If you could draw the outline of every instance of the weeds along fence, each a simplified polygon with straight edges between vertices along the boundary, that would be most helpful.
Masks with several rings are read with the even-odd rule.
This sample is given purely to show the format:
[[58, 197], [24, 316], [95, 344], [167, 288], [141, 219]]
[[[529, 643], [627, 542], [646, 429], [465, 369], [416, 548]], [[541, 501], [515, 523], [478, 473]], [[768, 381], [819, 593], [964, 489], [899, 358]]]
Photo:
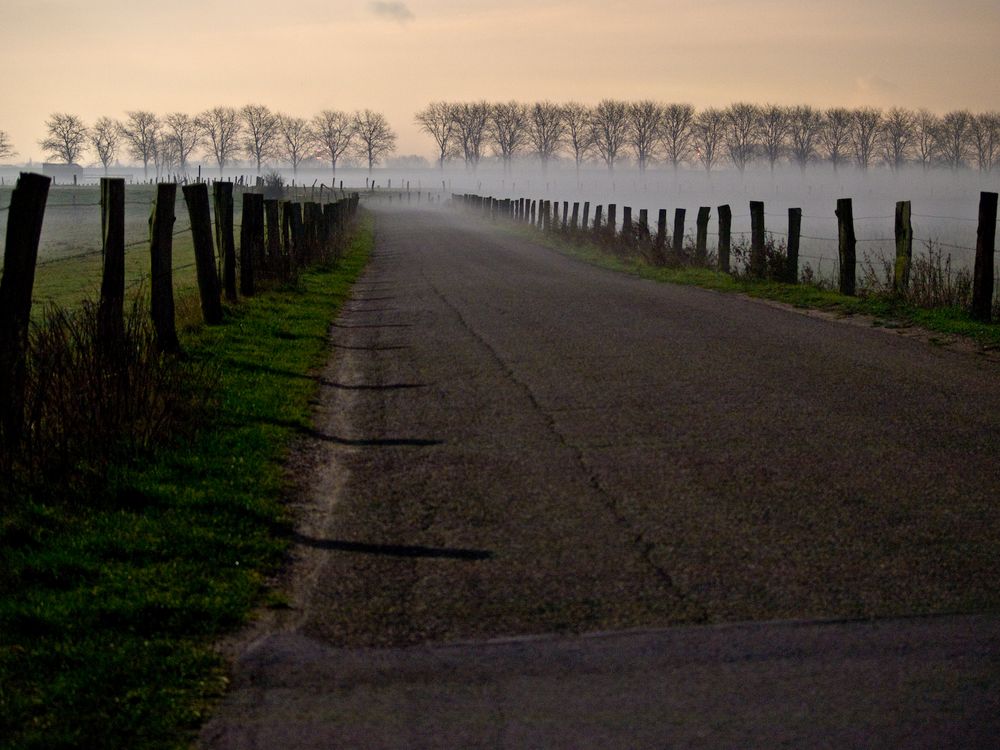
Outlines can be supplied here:
[[[869, 284], [877, 283], [878, 270], [870, 258], [859, 261], [855, 221], [876, 219], [894, 222], [894, 256], [886, 265], [888, 291], [905, 297], [911, 289], [915, 269], [913, 250], [914, 241], [913, 214], [910, 201], [897, 201], [894, 217], [854, 217], [851, 198], [838, 199], [834, 216], [837, 226], [837, 237], [826, 237], [802, 233], [803, 218], [816, 219], [822, 217], [804, 217], [801, 208], [788, 208], [786, 232], [767, 228], [765, 205], [760, 201], [749, 201], [749, 214], [736, 217], [728, 204], [717, 206], [716, 232], [709, 232], [712, 207], [698, 208], [693, 235], [686, 232], [687, 209], [676, 208], [670, 226], [667, 209], [659, 209], [655, 226], [644, 208], [635, 216], [630, 206], [623, 206], [620, 224], [617, 204], [595, 205], [592, 218], [590, 202], [575, 202], [525, 198], [501, 199], [473, 194], [451, 194], [452, 202], [475, 214], [531, 226], [543, 232], [578, 240], [591, 240], [620, 255], [633, 254], [656, 266], [702, 266], [755, 279], [797, 283], [817, 280], [809, 263], [800, 271], [800, 261], [816, 260], [822, 263], [823, 257], [802, 253], [802, 241], [836, 244], [835, 268], [836, 286], [845, 295], [855, 295], [858, 290], [858, 269], [860, 264]], [[997, 282], [996, 247], [998, 193], [983, 191], [980, 195], [976, 248], [923, 240], [932, 254], [935, 247], [970, 253], [974, 257], [972, 273], [951, 270], [950, 261], [931, 269], [918, 263], [916, 271], [949, 277], [940, 283], [968, 284], [970, 312], [975, 319], [988, 322], [992, 319]], [[733, 231], [733, 218], [750, 218], [750, 231]], [[716, 236], [715, 248], [710, 252], [708, 236]]]
[[[336, 261], [343, 249], [359, 204], [358, 193], [337, 196], [330, 190], [318, 201], [299, 201], [250, 190], [241, 191], [240, 223], [236, 222], [234, 183], [228, 182], [178, 184], [164, 182], [146, 190], [147, 201], [128, 201], [124, 178], [103, 178], [95, 202], [54, 205], [54, 211], [69, 210], [73, 221], [79, 221], [81, 210], [100, 214], [100, 248], [39, 261], [39, 246], [50, 193], [50, 177], [22, 172], [2, 212], [6, 213], [6, 241], [0, 290], [0, 461], [7, 462], [27, 436], [26, 390], [29, 369], [44, 371], [43, 363], [29, 361], [32, 329], [36, 340], [54, 339], [32, 321], [33, 293], [38, 267], [65, 264], [77, 273], [83, 258], [99, 260], [99, 292], [83, 308], [93, 314], [93, 336], [76, 336], [81, 327], [71, 323], [62, 331], [63, 348], [92, 347], [110, 382], [122, 361], [114, 355], [133, 347], [127, 335], [137, 324], [126, 315], [126, 294], [131, 290], [134, 307], [148, 303], [148, 319], [152, 326], [151, 347], [158, 356], [170, 356], [179, 352], [175, 315], [175, 280], [180, 272], [194, 269], [202, 319], [210, 326], [223, 322], [222, 296], [231, 303], [256, 294], [262, 283], [293, 281], [300, 269], [317, 263]], [[142, 205], [148, 213], [146, 237], [126, 243], [126, 207], [130, 203]], [[174, 246], [179, 237], [190, 243], [193, 257], [175, 259]], [[186, 208], [188, 225], [176, 228], [180, 192]], [[67, 322], [72, 314], [56, 306], [46, 319]], [[132, 255], [133, 277], [126, 282], [126, 255]], [[134, 272], [146, 247], [149, 259], [140, 273]], [[36, 397], [44, 398], [45, 383], [35, 383]]]

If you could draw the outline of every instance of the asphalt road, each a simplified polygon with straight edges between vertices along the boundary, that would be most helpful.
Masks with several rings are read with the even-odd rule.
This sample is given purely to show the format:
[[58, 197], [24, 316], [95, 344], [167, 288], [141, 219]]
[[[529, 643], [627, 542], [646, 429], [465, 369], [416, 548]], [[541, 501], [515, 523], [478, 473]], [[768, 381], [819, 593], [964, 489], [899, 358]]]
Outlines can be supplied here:
[[[797, 746], [933, 746], [950, 737], [972, 747], [999, 731], [1000, 652], [1000, 364], [885, 331], [809, 317], [735, 296], [648, 282], [588, 266], [516, 236], [448, 213], [382, 210], [377, 211], [377, 254], [331, 334], [334, 355], [323, 377], [316, 429], [299, 467], [307, 474], [288, 613], [266, 619], [237, 648], [234, 690], [201, 739], [209, 747], [530, 747]], [[560, 634], [512, 647], [489, 639], [529, 634]], [[791, 625], [773, 620], [879, 620]]]

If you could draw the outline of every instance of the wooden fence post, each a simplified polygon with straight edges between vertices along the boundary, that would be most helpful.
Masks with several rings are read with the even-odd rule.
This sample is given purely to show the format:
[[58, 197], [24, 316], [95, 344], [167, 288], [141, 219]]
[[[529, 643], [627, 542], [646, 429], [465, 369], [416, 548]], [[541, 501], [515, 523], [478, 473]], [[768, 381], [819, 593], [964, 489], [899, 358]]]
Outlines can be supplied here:
[[641, 241], [645, 242], [649, 240], [648, 209], [640, 209], [638, 223], [638, 235]]
[[707, 241], [708, 225], [710, 217], [710, 207], [699, 207], [696, 222], [696, 257], [698, 261], [704, 263], [707, 259]]
[[266, 256], [263, 267], [266, 268], [269, 276], [274, 276], [280, 266], [281, 244], [281, 227], [279, 205], [278, 199], [264, 199], [264, 209], [266, 224]]
[[581, 229], [586, 231], [589, 227], [589, 223], [590, 205], [589, 201], [585, 201], [583, 207], [583, 212], [582, 216]]
[[617, 204], [608, 204], [606, 231], [609, 236], [614, 237], [617, 231], [617, 223], [616, 219], [617, 209]]
[[175, 222], [176, 183], [162, 183], [157, 185], [157, 190], [150, 216], [150, 256], [151, 268], [150, 311], [158, 349], [162, 352], [175, 353], [181, 351], [175, 328], [175, 314], [172, 279], [172, 255], [173, 229]]
[[579, 209], [580, 205], [579, 202], [574, 202], [572, 207], [571, 224], [571, 228], [575, 233], [578, 228], [579, 220]]
[[786, 259], [786, 274], [785, 281], [792, 284], [796, 283], [798, 279], [798, 260], [800, 244], [802, 210], [799, 208], [788, 208], [788, 237]]
[[998, 192], [981, 192], [979, 210], [976, 252], [973, 281], [973, 293], [971, 313], [973, 318], [985, 322], [990, 322], [992, 318], [992, 307], [994, 287], [994, 260], [998, 206]]
[[658, 209], [657, 232], [655, 243], [655, 247], [657, 259], [661, 263], [665, 261], [665, 251], [667, 240], [667, 209]]
[[732, 217], [731, 208], [727, 203], [718, 207], [719, 238], [718, 245], [718, 256], [719, 270], [727, 274], [730, 270], [731, 234], [731, 223]]
[[622, 224], [621, 237], [623, 244], [627, 247], [632, 247], [634, 235], [633, 233], [632, 210], [630, 206], [623, 206], [622, 217]]
[[679, 255], [683, 255], [683, 244], [685, 223], [686, 209], [680, 208], [675, 209], [675, 216], [672, 246], [673, 251]]
[[233, 302], [237, 300], [236, 285], [236, 263], [234, 229], [233, 183], [218, 181], [213, 184], [213, 193], [215, 213], [215, 221], [216, 243], [222, 263], [222, 276], [224, 289], [227, 300]]
[[208, 325], [216, 325], [222, 323], [221, 295], [212, 238], [212, 228], [207, 186], [204, 182], [197, 182], [182, 186], [182, 191], [189, 214], [195, 254], [197, 277], [204, 321]]
[[897, 295], [904, 295], [908, 289], [912, 255], [912, 242], [911, 205], [910, 201], [897, 201], [895, 211], [895, 253], [894, 276], [894, 290]]
[[536, 213], [537, 215], [536, 205], [537, 201], [533, 199], [530, 202], [530, 215], [529, 222], [532, 226], [536, 225]]
[[599, 236], [602, 230], [602, 212], [603, 208], [602, 205], [597, 205], [595, 208], [595, 213], [593, 229], [595, 236]]
[[839, 290], [841, 294], [853, 296], [856, 290], [856, 238], [853, 220], [853, 213], [852, 198], [837, 199], [836, 214], [838, 221], [839, 265]]
[[764, 203], [760, 201], [750, 201], [751, 225], [750, 274], [753, 278], [763, 278], [766, 270], [765, 241], [765, 230]]
[[2, 277], [0, 281], [0, 447], [0, 458], [6, 450], [13, 454], [22, 440], [24, 425], [24, 403], [27, 378], [26, 359], [32, 295], [40, 237], [49, 187], [52, 179], [38, 174], [21, 173], [11, 194], [8, 212]]
[[[240, 292], [243, 296], [253, 296], [255, 292], [255, 272], [256, 260], [260, 253], [256, 245], [258, 215], [258, 200], [263, 198], [253, 193], [244, 192], [242, 196], [242, 212], [240, 238], [240, 257], [239, 270]], [[259, 207], [262, 210], [262, 203]]]
[[98, 328], [101, 346], [120, 341], [124, 336], [124, 263], [125, 181], [121, 178], [100, 178], [101, 202], [103, 270], [98, 313]]

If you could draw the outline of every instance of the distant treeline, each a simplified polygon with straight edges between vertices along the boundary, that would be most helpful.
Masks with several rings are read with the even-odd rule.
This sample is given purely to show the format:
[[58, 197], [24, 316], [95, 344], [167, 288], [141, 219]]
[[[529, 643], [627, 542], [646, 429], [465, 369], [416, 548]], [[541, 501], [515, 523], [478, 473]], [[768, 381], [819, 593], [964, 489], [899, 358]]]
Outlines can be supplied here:
[[861, 108], [761, 105], [738, 101], [725, 108], [696, 109], [690, 104], [605, 99], [594, 107], [577, 103], [463, 102], [434, 102], [415, 115], [418, 125], [436, 141], [438, 163], [460, 158], [473, 169], [489, 150], [508, 167], [515, 158], [528, 157], [546, 166], [555, 159], [566, 156], [578, 166], [592, 160], [605, 163], [610, 170], [625, 157], [633, 159], [641, 171], [652, 163], [699, 165], [709, 172], [727, 161], [741, 172], [756, 161], [772, 167], [784, 161], [805, 167], [816, 162], [830, 164], [835, 170], [850, 163], [863, 170], [882, 164], [896, 170], [908, 164], [956, 169], [972, 167], [991, 172], [1000, 155], [1000, 112], [973, 113], [962, 110], [939, 116], [926, 110]]
[[[306, 159], [323, 159], [335, 170], [339, 161], [346, 153], [365, 160], [370, 168], [395, 150], [396, 135], [383, 114], [368, 109], [351, 113], [326, 109], [308, 120], [272, 111], [264, 105], [250, 104], [241, 108], [215, 107], [193, 116], [178, 111], [161, 116], [141, 110], [127, 112], [125, 121], [102, 116], [90, 127], [74, 114], [53, 113], [46, 122], [46, 137], [38, 143], [50, 158], [66, 164], [75, 164], [88, 150], [94, 154], [107, 171], [123, 149], [133, 158], [142, 163], [146, 177], [152, 166], [157, 177], [178, 172], [186, 173], [189, 159], [199, 150], [218, 165], [220, 172], [242, 155], [254, 163], [259, 174], [263, 164], [276, 161], [288, 164], [295, 172]], [[0, 130], [0, 158], [15, 154], [6, 132]]]

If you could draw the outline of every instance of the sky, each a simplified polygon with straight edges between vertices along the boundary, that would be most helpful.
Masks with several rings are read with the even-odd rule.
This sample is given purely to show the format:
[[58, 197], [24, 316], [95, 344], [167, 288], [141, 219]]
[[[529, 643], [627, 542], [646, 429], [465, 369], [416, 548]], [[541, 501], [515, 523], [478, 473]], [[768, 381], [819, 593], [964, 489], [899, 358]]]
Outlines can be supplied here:
[[104, 115], [119, 119], [132, 109], [196, 113], [212, 106], [255, 102], [305, 118], [323, 109], [383, 111], [399, 136], [397, 153], [433, 156], [433, 143], [413, 124], [414, 113], [432, 100], [596, 101], [606, 97], [690, 102], [697, 107], [723, 106], [738, 100], [787, 104], [904, 106], [942, 112], [963, 107], [977, 112], [1000, 109], [1000, 3], [995, 0], [637, 0], [633, 2], [530, 0], [404, 0], [395, 3], [364, 0], [169, 0], [0, 0], [0, 64], [6, 75], [0, 87], [0, 129], [8, 132], [21, 161], [44, 158], [38, 143], [50, 112], [76, 113], [89, 123]]

